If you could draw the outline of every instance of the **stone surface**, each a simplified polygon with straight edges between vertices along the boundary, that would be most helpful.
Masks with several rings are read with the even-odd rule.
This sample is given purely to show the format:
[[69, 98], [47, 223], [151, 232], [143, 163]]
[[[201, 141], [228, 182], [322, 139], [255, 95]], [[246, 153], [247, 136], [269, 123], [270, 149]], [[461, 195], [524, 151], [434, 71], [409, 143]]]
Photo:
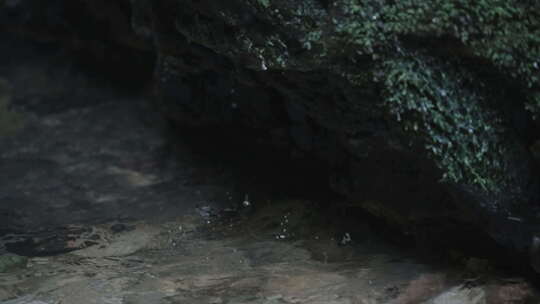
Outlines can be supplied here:
[[475, 288], [469, 289], [461, 287], [456, 287], [449, 290], [431, 300], [424, 302], [424, 304], [458, 304], [462, 303], [479, 304], [487, 304], [484, 290], [480, 288]]

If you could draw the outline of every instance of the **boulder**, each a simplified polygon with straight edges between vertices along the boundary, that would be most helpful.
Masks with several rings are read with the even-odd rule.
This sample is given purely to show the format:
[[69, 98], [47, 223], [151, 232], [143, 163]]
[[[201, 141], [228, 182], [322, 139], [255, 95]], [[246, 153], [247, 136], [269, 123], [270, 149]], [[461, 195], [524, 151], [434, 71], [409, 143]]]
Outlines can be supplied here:
[[278, 147], [297, 157], [314, 156], [331, 172], [329, 183], [334, 190], [346, 196], [351, 202], [419, 236], [441, 241], [439, 233], [466, 226], [486, 233], [499, 244], [515, 253], [538, 255], [534, 241], [540, 232], [538, 163], [532, 148], [540, 133], [538, 120], [540, 81], [540, 42], [539, 3], [532, 1], [439, 1], [317, 0], [288, 1], [238, 0], [223, 2], [166, 0], [141, 6], [150, 11], [151, 27], [158, 59], [156, 67], [157, 105], [167, 117], [180, 126], [214, 128], [231, 137], [241, 136], [242, 130], [251, 130], [250, 144], [260, 143]]

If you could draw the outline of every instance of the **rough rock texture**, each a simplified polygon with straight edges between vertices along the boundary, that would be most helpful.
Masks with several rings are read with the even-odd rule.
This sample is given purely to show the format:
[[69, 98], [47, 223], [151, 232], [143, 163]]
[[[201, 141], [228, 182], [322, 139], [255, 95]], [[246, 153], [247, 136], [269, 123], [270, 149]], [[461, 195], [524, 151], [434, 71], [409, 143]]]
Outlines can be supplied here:
[[425, 230], [435, 222], [451, 225], [467, 221], [482, 228], [503, 245], [523, 253], [528, 251], [539, 226], [539, 179], [530, 146], [538, 137], [538, 124], [532, 120], [537, 111], [540, 33], [537, 2], [481, 1], [475, 4], [465, 1], [324, 1], [238, 1], [226, 2], [204, 1], [159, 1], [146, 8], [152, 12], [151, 24], [134, 24], [140, 30], [145, 27], [154, 37], [158, 58], [156, 70], [159, 100], [165, 113], [178, 123], [191, 126], [230, 126], [229, 136], [234, 136], [239, 128], [247, 128], [256, 134], [252, 139], [282, 146], [296, 154], [317, 155], [330, 169], [333, 188], [370, 211], [412, 230]]
[[153, 50], [157, 56], [155, 71], [158, 106], [167, 117], [181, 126], [214, 128], [218, 134], [232, 137], [250, 135], [245, 145], [260, 143], [279, 147], [297, 157], [317, 157], [331, 173], [330, 184], [352, 202], [421, 237], [434, 238], [424, 231], [451, 230], [464, 224], [486, 232], [505, 247], [522, 254], [533, 253], [533, 265], [539, 246], [536, 235], [540, 235], [538, 155], [539, 125], [534, 119], [540, 108], [540, 4], [536, 1], [458, 1], [300, 0], [241, 0], [219, 1], [203, 0], [120, 1], [77, 1], [48, 3], [45, 9], [30, 1], [1, 1], [0, 17], [6, 29], [33, 29], [41, 24], [60, 31], [45, 31], [54, 35], [71, 31], [79, 39]]

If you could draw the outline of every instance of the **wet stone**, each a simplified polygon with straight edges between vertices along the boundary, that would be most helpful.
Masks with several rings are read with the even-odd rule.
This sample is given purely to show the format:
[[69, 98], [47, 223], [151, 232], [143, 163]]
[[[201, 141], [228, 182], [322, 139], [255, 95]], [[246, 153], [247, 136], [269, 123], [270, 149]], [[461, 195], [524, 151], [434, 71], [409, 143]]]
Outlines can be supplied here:
[[18, 268], [22, 268], [26, 267], [28, 259], [25, 257], [13, 254], [3, 254], [5, 255], [0, 255], [0, 273], [11, 271]]

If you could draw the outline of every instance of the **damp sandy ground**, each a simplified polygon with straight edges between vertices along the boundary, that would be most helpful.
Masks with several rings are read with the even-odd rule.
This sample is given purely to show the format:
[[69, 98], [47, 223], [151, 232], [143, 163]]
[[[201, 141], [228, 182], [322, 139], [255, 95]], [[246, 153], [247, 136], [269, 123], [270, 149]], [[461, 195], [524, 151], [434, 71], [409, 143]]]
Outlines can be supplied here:
[[[422, 258], [414, 250], [390, 242], [365, 218], [340, 211], [329, 196], [317, 195], [318, 189], [306, 187], [310, 195], [301, 195], [302, 191], [289, 191], [287, 173], [269, 172], [265, 166], [248, 165], [249, 170], [238, 169], [224, 158], [207, 157], [220, 154], [221, 148], [207, 145], [204, 152], [182, 141], [178, 133], [171, 132], [143, 98], [121, 96], [97, 87], [74, 68], [40, 61], [22, 63], [15, 61], [0, 68], [0, 77], [13, 85], [12, 104], [23, 118], [23, 124], [14, 134], [0, 138], [0, 260], [5, 262], [0, 275], [0, 303], [9, 304], [136, 304], [171, 303], [244, 304], [312, 303], [329, 304], [400, 304], [539, 303], [535, 287], [519, 276], [501, 274], [481, 260], [463, 257], [465, 263], [445, 264]], [[251, 155], [236, 155], [241, 159], [252, 159]]]

